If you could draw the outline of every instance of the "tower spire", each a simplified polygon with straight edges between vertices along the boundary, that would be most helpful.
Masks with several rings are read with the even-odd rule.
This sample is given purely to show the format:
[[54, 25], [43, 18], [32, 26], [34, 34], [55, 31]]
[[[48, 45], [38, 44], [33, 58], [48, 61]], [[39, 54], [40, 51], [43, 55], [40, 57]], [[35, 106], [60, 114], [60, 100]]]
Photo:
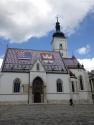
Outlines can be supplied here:
[[57, 16], [56, 18], [56, 23], [55, 27], [56, 31], [53, 33], [52, 46], [53, 50], [56, 51], [60, 52], [62, 57], [67, 57], [67, 43], [65, 35], [60, 29], [60, 27], [61, 29], [60, 24]]
[[57, 18], [56, 27], [56, 32], [60, 32], [60, 24], [58, 20], [58, 16]]
[[58, 21], [58, 16], [56, 17], [57, 19], [57, 23]]
[[58, 18], [59, 17], [56, 17], [57, 21], [56, 19], [56, 23], [55, 27], [56, 31], [53, 35], [53, 37], [56, 37], [65, 38], [65, 34], [62, 32], [61, 31], [60, 27], [61, 29], [60, 24]]

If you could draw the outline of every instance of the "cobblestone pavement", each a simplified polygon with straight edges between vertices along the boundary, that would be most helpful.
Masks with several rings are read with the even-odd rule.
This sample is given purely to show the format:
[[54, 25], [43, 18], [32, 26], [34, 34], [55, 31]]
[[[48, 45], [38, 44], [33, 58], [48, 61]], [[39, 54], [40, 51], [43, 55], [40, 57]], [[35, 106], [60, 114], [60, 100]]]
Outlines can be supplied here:
[[77, 105], [72, 107], [67, 105], [44, 105], [40, 104], [42, 105], [14, 105], [0, 106], [0, 125], [94, 125], [94, 105]]

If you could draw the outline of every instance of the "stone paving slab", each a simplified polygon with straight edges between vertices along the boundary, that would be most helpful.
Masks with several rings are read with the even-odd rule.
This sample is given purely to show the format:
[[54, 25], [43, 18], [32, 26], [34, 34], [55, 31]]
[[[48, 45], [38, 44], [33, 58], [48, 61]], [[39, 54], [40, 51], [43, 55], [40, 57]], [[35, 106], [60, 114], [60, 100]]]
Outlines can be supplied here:
[[65, 105], [42, 105], [38, 104], [40, 105], [4, 105], [0, 106], [0, 125], [94, 125], [94, 105], [76, 105], [72, 107], [73, 106]]

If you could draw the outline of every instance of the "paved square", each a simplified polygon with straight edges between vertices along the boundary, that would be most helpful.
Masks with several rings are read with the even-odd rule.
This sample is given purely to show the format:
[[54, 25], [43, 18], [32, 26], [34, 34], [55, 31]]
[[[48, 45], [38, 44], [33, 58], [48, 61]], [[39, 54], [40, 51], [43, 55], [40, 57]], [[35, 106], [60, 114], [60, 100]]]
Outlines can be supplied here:
[[68, 105], [43, 105], [45, 104], [38, 105], [34, 104], [36, 105], [16, 105], [0, 106], [0, 125], [94, 125], [94, 105], [77, 105], [72, 107]]

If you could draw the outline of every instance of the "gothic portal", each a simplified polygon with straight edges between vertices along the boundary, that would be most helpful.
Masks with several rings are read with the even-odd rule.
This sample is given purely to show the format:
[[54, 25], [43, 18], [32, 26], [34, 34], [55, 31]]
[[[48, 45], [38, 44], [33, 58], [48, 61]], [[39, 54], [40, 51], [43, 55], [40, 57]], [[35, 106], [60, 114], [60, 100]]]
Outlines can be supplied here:
[[33, 102], [36, 103], [40, 103], [44, 102], [44, 86], [43, 81], [40, 77], [36, 77], [33, 82], [32, 90], [33, 98]]

